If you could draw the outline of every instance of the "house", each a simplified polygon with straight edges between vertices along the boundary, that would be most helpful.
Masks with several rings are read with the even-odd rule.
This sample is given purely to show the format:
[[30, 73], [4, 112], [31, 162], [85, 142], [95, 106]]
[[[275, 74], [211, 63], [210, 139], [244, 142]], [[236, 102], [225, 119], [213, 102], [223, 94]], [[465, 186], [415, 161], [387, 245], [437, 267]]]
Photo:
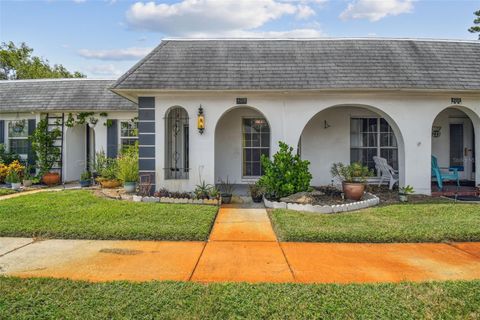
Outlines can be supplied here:
[[[136, 121], [132, 121], [137, 115], [137, 108], [136, 104], [113, 93], [108, 88], [116, 81], [112, 80], [63, 79], [47, 79], [41, 80], [0, 81], [0, 144], [4, 144], [6, 149], [16, 153], [27, 162], [34, 165], [35, 161], [28, 138], [41, 119], [47, 118], [51, 128], [58, 127], [62, 133], [56, 144], [62, 148], [62, 161], [56, 166], [56, 170], [60, 171], [64, 182], [79, 180], [81, 173], [90, 168], [96, 152], [105, 151], [110, 157], [115, 157], [122, 146], [136, 141]], [[79, 116], [85, 121], [78, 121]]]
[[[433, 154], [441, 167], [452, 167], [458, 170], [463, 183], [477, 186], [480, 182], [479, 152], [480, 143], [480, 41], [464, 41], [394, 39], [224, 40], [166, 40], [116, 81], [96, 80], [41, 80], [0, 82], [0, 143], [28, 158], [28, 143], [25, 138], [41, 117], [49, 117], [52, 123], [59, 121], [64, 124], [71, 113], [77, 116], [87, 114], [98, 120], [64, 128], [62, 169], [64, 181], [77, 180], [80, 172], [88, 168], [95, 152], [104, 150], [113, 158], [122, 146], [136, 140], [137, 126], [135, 119], [138, 115], [139, 166], [143, 184], [151, 184], [153, 190], [165, 188], [175, 191], [191, 191], [202, 181], [212, 185], [225, 178], [238, 184], [246, 184], [257, 180], [262, 171], [260, 160], [261, 155], [272, 156], [278, 149], [278, 142], [282, 141], [296, 148], [303, 159], [309, 159], [313, 185], [331, 184], [330, 166], [335, 162], [361, 162], [374, 169], [373, 156], [381, 156], [399, 172], [400, 186], [412, 185], [417, 193], [428, 194], [432, 193], [431, 159]], [[29, 124], [18, 133], [12, 133], [10, 127], [23, 119]]]
[[203, 180], [210, 184], [228, 178], [242, 185], [254, 181], [261, 175], [260, 155], [273, 155], [278, 149], [278, 140], [297, 148], [302, 158], [310, 160], [314, 185], [331, 184], [332, 180], [329, 170], [332, 163], [359, 161], [374, 169], [372, 157], [377, 155], [386, 158], [389, 164], [399, 170], [400, 186], [412, 185], [417, 193], [428, 194], [432, 193], [431, 172], [431, 155], [437, 156], [440, 167], [455, 167], [460, 171], [461, 179], [478, 185], [480, 181], [480, 168], [477, 159], [480, 146], [480, 41], [464, 41], [389, 39], [252, 40], [166, 40], [112, 85], [112, 91], [133, 101], [138, 101], [140, 160], [141, 174], [157, 189], [164, 187], [173, 190], [192, 190]]

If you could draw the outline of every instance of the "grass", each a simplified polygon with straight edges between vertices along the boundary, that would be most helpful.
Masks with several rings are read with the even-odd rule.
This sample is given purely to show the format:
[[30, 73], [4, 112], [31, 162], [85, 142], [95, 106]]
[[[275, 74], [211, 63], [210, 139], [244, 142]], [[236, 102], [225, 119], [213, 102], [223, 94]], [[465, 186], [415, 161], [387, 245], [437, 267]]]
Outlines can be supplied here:
[[0, 206], [0, 236], [82, 239], [109, 239], [190, 240], [206, 240], [208, 236], [217, 211], [217, 207], [196, 205], [178, 204], [138, 203], [100, 198], [93, 195], [91, 191], [79, 190], [47, 192], [28, 195], [1, 201]]
[[480, 315], [480, 281], [465, 281], [420, 283], [339, 285], [325, 284], [310, 285], [294, 284], [260, 284], [232, 283], [202, 284], [187, 282], [155, 282], [137, 283], [121, 282], [99, 283], [77, 282], [67, 280], [4, 278], [0, 278], [0, 319], [268, 319], [418, 319], [425, 318], [448, 319], [478, 319]]
[[13, 189], [1, 188], [0, 188], [0, 196], [8, 195], [18, 192], [14, 190]]
[[349, 213], [333, 214], [318, 214], [306, 213], [288, 210], [276, 210], [270, 211], [270, 216], [278, 237], [283, 241], [332, 242], [432, 242], [455, 241], [480, 241], [480, 206], [476, 204], [456, 204], [449, 203], [402, 204], [377, 207]]

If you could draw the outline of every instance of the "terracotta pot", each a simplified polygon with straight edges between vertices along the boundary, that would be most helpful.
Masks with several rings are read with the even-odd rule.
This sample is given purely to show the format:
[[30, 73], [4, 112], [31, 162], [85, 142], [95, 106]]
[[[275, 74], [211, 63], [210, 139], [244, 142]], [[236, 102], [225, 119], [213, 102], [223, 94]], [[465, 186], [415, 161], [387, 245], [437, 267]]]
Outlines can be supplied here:
[[44, 174], [42, 178], [43, 183], [47, 185], [47, 186], [51, 186], [56, 185], [60, 183], [60, 177], [59, 173], [54, 172], [51, 172]]
[[99, 180], [99, 182], [102, 188], [108, 188], [108, 189], [112, 188], [116, 188], [121, 186], [122, 184], [123, 183], [119, 180], [114, 179], [110, 180]]
[[343, 182], [342, 185], [343, 191], [345, 195], [346, 198], [351, 200], [358, 201], [361, 199], [364, 193], [365, 189], [365, 184], [363, 183], [357, 183], [359, 182], [351, 183]]

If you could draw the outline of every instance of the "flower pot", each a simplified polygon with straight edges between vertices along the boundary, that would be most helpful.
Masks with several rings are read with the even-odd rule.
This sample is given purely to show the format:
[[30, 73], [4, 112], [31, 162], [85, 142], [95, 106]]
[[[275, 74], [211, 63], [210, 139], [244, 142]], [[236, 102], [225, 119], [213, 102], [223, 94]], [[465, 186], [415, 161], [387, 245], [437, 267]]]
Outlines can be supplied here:
[[92, 186], [91, 185], [91, 180], [80, 180], [80, 186], [83, 188]]
[[399, 194], [399, 201], [402, 202], [408, 202], [408, 196], [405, 194]]
[[28, 187], [32, 186], [33, 182], [32, 180], [23, 180], [23, 185], [24, 187]]
[[362, 198], [363, 195], [365, 190], [365, 184], [356, 182], [351, 183], [343, 182], [342, 185], [343, 191], [345, 195], [346, 198], [351, 200], [358, 201]]
[[226, 204], [230, 204], [232, 199], [232, 194], [222, 193], [224, 194], [221, 194], [222, 203]]
[[19, 182], [12, 182], [11, 185], [11, 189], [14, 190], [19, 190], [21, 187], [21, 183]]
[[120, 187], [122, 183], [120, 182], [122, 181], [114, 179], [110, 180], [106, 179], [100, 179], [99, 182], [102, 188], [107, 188], [107, 189]]
[[127, 193], [134, 193], [136, 190], [136, 182], [125, 182], [124, 184], [124, 188]]
[[263, 196], [261, 195], [257, 196], [251, 196], [253, 202], [256, 203], [261, 203], [263, 199]]
[[60, 176], [59, 173], [54, 172], [51, 172], [44, 174], [42, 178], [43, 183], [47, 185], [47, 186], [51, 186], [59, 184], [60, 180]]

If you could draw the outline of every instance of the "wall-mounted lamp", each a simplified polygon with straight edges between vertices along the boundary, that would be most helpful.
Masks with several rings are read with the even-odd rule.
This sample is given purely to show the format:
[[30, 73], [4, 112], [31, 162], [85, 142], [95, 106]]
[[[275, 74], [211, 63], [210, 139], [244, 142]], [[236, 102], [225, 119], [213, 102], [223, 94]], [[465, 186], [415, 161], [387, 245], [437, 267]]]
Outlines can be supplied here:
[[327, 121], [328, 120], [324, 120], [324, 129], [327, 129], [332, 126], [330, 124], [329, 125]]
[[432, 129], [432, 137], [437, 138], [439, 138], [441, 135], [441, 128], [443, 127], [439, 126], [433, 126]]
[[197, 123], [197, 127], [200, 134], [203, 134], [205, 129], [205, 119], [203, 107], [200, 105], [198, 110]]

